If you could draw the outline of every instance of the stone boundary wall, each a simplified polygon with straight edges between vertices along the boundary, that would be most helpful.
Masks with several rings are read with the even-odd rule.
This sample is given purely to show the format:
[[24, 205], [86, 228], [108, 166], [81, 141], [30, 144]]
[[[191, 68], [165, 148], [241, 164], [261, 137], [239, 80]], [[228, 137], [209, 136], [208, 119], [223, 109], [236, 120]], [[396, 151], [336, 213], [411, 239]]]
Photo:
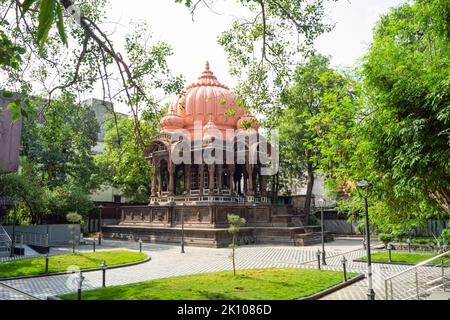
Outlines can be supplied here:
[[[64, 245], [69, 244], [69, 242], [72, 238], [69, 228], [69, 224], [51, 224], [47, 225], [23, 225], [15, 226], [15, 230], [16, 234], [21, 233], [27, 233], [40, 235], [45, 236], [48, 232], [49, 238], [49, 245]], [[3, 226], [7, 233], [11, 236], [13, 227], [12, 225], [5, 225]], [[75, 228], [75, 237], [80, 237], [80, 225], [76, 223]]]

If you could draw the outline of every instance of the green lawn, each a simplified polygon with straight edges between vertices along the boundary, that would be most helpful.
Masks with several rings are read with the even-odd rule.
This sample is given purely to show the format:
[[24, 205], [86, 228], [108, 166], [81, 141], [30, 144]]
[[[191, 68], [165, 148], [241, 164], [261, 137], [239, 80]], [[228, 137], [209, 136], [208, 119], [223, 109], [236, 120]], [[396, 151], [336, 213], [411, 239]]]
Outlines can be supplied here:
[[[400, 252], [392, 251], [392, 263], [398, 262], [416, 264], [429, 259], [437, 255], [433, 253], [416, 253]], [[380, 252], [371, 253], [372, 261], [377, 262], [389, 262], [389, 257], [388, 252], [384, 251]], [[432, 264], [440, 264], [441, 260], [439, 259], [432, 262]], [[359, 260], [367, 261], [367, 256], [363, 256], [365, 257], [359, 258]], [[447, 261], [446, 265], [450, 265], [450, 261]], [[444, 259], [449, 260], [450, 256], [449, 256]]]
[[[281, 300], [295, 299], [308, 296], [342, 282], [342, 272], [310, 269], [287, 268], [285, 269], [262, 269], [238, 270], [235, 278], [232, 271], [209, 273], [160, 279], [127, 285], [114, 286], [83, 292], [82, 299], [97, 300], [178, 300], [182, 299], [191, 300], [208, 300], [225, 299], [242, 300], [249, 299], [260, 300], [264, 299]], [[65, 299], [75, 299], [77, 294], [69, 294], [61, 297]], [[349, 273], [348, 277], [354, 277], [356, 273]]]
[[[69, 266], [77, 266], [81, 269], [85, 269], [99, 267], [102, 261], [105, 261], [108, 266], [116, 265], [144, 260], [147, 256], [143, 253], [135, 252], [124, 250], [115, 250], [113, 251], [101, 251], [85, 253], [67, 254], [56, 255], [49, 258], [49, 273], [62, 272], [66, 272]], [[45, 271], [45, 257], [40, 257], [36, 258], [22, 259], [0, 263], [0, 278], [19, 276], [36, 275], [43, 274]]]

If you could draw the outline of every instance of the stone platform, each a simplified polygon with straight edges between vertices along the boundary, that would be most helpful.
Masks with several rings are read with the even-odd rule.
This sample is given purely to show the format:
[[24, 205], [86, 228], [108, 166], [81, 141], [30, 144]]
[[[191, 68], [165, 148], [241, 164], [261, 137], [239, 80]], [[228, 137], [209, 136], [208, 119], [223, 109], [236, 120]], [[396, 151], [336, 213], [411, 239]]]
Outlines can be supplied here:
[[[242, 227], [238, 237], [238, 244], [264, 244], [297, 245], [302, 246], [316, 244], [321, 242], [320, 226], [306, 226], [306, 217], [302, 215], [290, 214], [292, 210], [291, 206], [264, 204], [219, 204], [174, 205], [156, 205], [123, 207], [120, 225], [102, 226], [103, 238], [130, 240], [136, 240], [141, 239], [145, 242], [176, 244], [181, 242], [183, 227], [185, 243], [187, 245], [210, 247], [227, 247], [231, 241], [231, 236], [227, 230], [228, 226], [227, 219], [227, 214], [237, 214], [246, 219], [247, 223]], [[325, 241], [333, 241], [332, 235], [327, 233]]]

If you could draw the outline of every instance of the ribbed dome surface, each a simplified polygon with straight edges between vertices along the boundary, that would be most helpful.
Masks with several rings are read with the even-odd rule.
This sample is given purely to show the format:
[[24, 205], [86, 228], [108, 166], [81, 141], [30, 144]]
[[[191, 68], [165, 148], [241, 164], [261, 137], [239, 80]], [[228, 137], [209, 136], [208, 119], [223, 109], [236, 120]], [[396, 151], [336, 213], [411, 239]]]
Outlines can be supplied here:
[[[170, 106], [168, 115], [161, 120], [161, 125], [165, 124], [165, 131], [171, 131], [177, 128], [184, 128], [188, 130], [193, 134], [194, 124], [198, 121], [202, 128], [207, 124], [222, 131], [225, 136], [226, 129], [237, 129], [238, 120], [245, 115], [247, 117], [253, 117], [245, 112], [236, 102], [237, 96], [225, 85], [219, 82], [217, 78], [209, 68], [209, 63], [206, 62], [205, 69], [201, 74], [197, 82], [193, 83], [186, 87], [184, 96], [179, 97], [174, 100]], [[181, 119], [182, 123], [178, 120]]]

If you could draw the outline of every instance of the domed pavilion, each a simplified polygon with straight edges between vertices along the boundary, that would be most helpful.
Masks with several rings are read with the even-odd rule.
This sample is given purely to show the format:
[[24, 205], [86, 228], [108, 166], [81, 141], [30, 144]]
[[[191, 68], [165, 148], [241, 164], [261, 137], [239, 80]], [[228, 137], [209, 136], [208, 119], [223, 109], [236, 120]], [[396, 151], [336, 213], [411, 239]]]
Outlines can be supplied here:
[[246, 226], [242, 227], [237, 241], [242, 244], [267, 243], [281, 244], [306, 245], [320, 242], [320, 236], [316, 226], [306, 226], [306, 218], [303, 214], [294, 212], [291, 205], [272, 204], [267, 196], [268, 161], [271, 157], [272, 148], [258, 131], [259, 125], [257, 119], [239, 106], [239, 98], [226, 86], [218, 81], [206, 61], [205, 69], [196, 82], [186, 87], [184, 93], [170, 104], [167, 114], [160, 120], [160, 132], [145, 151], [145, 156], [154, 169], [150, 199], [148, 205], [122, 207], [121, 222], [117, 225], [106, 226], [102, 228], [104, 237], [152, 242], [184, 244], [215, 247], [224, 247], [230, 243], [231, 238], [228, 232], [227, 214], [237, 214], [246, 219]]
[[[206, 62], [205, 69], [196, 82], [188, 86], [182, 96], [175, 99], [171, 104], [168, 110], [168, 114], [161, 119], [160, 124], [161, 132], [155, 139], [147, 150], [148, 158], [155, 169], [155, 177], [152, 181], [152, 191], [150, 203], [179, 202], [187, 201], [244, 202], [267, 202], [266, 178], [261, 169], [263, 165], [258, 161], [250, 162], [251, 157], [247, 154], [251, 150], [259, 151], [257, 147], [252, 149], [250, 139], [246, 134], [254, 137], [254, 143], [266, 142], [257, 132], [259, 125], [257, 120], [238, 105], [238, 98], [229, 88], [218, 81]], [[206, 163], [203, 155], [208, 148], [213, 149], [214, 139], [218, 139], [215, 145], [223, 155], [212, 163]], [[177, 164], [172, 159], [175, 152], [190, 152], [190, 155]], [[245, 163], [237, 162], [239, 146], [245, 154]], [[181, 135], [183, 140], [191, 145], [183, 150], [178, 147]], [[238, 134], [244, 137], [239, 144]], [[227, 152], [232, 154], [227, 161]]]

